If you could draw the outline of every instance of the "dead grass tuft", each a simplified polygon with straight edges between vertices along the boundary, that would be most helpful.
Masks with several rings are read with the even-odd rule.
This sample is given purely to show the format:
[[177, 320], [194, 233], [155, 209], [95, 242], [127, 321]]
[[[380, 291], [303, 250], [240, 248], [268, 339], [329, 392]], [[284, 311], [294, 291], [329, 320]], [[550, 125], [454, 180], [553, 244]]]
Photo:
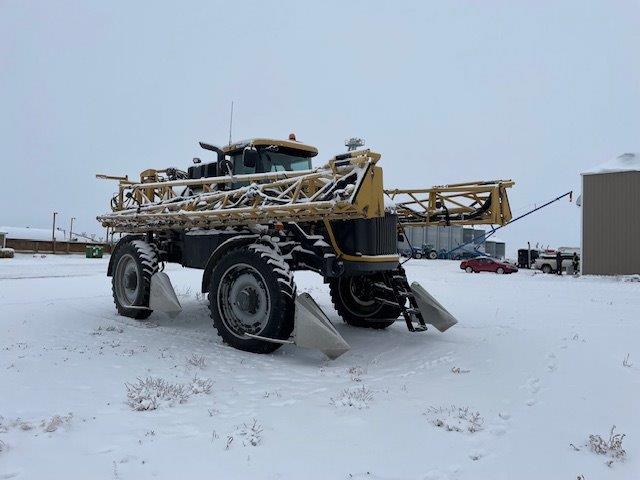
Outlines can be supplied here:
[[[65, 416], [54, 415], [48, 420], [43, 420], [39, 426], [46, 432], [50, 433], [56, 431], [59, 427], [67, 425], [70, 423], [74, 414], [70, 413]], [[22, 429], [24, 429], [24, 422], [21, 426]]]
[[373, 392], [364, 385], [361, 387], [344, 389], [337, 396], [330, 399], [331, 404], [336, 407], [349, 407], [359, 409], [369, 408], [369, 405], [374, 398]]
[[196, 376], [188, 386], [177, 383], [171, 383], [161, 378], [149, 377], [142, 379], [138, 378], [136, 383], [130, 384], [126, 383], [127, 396], [126, 403], [135, 411], [155, 410], [162, 404], [166, 404], [172, 406], [186, 402], [191, 395], [200, 394], [207, 394], [211, 393], [212, 383], [211, 379], [203, 379]]
[[614, 424], [610, 431], [608, 440], [603, 439], [600, 435], [589, 435], [589, 437], [587, 445], [591, 451], [599, 455], [604, 455], [610, 457], [610, 460], [606, 462], [609, 467], [612, 467], [614, 461], [623, 461], [626, 457], [626, 451], [622, 445], [626, 434], [615, 433], [616, 426]]
[[205, 370], [207, 366], [207, 362], [205, 357], [202, 355], [193, 354], [185, 359], [188, 366], [190, 366], [198, 368], [202, 370]]
[[432, 424], [438, 428], [442, 428], [448, 431], [475, 433], [483, 429], [484, 419], [478, 411], [473, 411], [468, 407], [460, 407], [453, 405], [449, 407], [431, 407], [423, 414], [429, 418]]

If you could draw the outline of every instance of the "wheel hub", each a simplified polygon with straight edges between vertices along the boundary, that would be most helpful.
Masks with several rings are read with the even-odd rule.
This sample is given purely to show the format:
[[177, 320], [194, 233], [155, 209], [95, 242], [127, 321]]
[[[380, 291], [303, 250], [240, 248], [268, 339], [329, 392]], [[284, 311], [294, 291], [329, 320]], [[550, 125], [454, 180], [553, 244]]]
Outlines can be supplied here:
[[364, 306], [368, 306], [373, 305], [374, 301], [371, 282], [364, 279], [360, 277], [356, 277], [351, 279], [350, 284], [350, 289], [354, 299], [356, 302]]
[[[343, 277], [339, 280], [339, 285], [338, 289], [342, 305], [353, 315], [359, 317], [365, 318], [373, 316], [383, 308], [383, 303], [376, 296], [377, 291], [376, 282], [379, 281], [383, 282], [384, 280], [375, 276], [363, 276]], [[384, 292], [380, 295], [384, 296]]]
[[135, 290], [137, 286], [137, 275], [135, 271], [128, 271], [125, 275], [124, 282], [125, 288], [131, 291]]
[[246, 287], [239, 293], [237, 299], [235, 303], [239, 307], [241, 311], [251, 314], [255, 314], [257, 310], [259, 302], [258, 294], [254, 288], [250, 287]]
[[116, 294], [121, 305], [126, 307], [134, 305], [139, 293], [140, 285], [140, 274], [135, 260], [129, 253], [121, 257], [116, 267], [115, 277], [116, 279]]
[[271, 306], [269, 293], [262, 275], [254, 267], [244, 264], [239, 264], [232, 267], [223, 274], [218, 289], [218, 303], [223, 321], [236, 336], [244, 336], [244, 333], [259, 334], [268, 322]]

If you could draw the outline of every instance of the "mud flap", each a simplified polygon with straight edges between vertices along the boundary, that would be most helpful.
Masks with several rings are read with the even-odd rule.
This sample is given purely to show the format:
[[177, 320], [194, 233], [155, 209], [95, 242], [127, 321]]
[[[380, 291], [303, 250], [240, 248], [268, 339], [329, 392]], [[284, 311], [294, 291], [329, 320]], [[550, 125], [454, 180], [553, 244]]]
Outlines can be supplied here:
[[182, 308], [173, 288], [170, 280], [167, 274], [163, 272], [156, 272], [151, 277], [150, 290], [149, 309], [166, 313], [172, 318], [173, 318], [181, 312]]
[[338, 332], [318, 305], [308, 293], [297, 294], [295, 302], [295, 323], [293, 335], [295, 344], [301, 347], [317, 349], [321, 351], [331, 359], [336, 359], [351, 348]]
[[417, 282], [412, 282], [411, 288], [425, 323], [433, 325], [439, 332], [444, 332], [458, 322], [454, 316], [450, 313], [432, 296]]

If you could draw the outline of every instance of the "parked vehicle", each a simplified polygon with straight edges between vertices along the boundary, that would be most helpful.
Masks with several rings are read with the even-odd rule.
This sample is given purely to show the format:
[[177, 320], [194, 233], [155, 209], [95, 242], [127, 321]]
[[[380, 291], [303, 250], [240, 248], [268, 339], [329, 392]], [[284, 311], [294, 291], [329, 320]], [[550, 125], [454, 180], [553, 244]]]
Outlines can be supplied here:
[[425, 244], [420, 248], [416, 247], [407, 249], [403, 249], [400, 254], [408, 258], [420, 259], [425, 258], [434, 260], [439, 257], [438, 253], [431, 245]]
[[[557, 267], [556, 252], [545, 252], [536, 259], [532, 266], [532, 268], [539, 270], [546, 274], [557, 273]], [[572, 268], [573, 252], [561, 251], [562, 261], [562, 267], [563, 271]]]
[[460, 267], [468, 273], [478, 273], [483, 271], [490, 272], [494, 272], [498, 274], [504, 274], [517, 272], [518, 268], [505, 262], [500, 261], [489, 257], [478, 257], [478, 258], [466, 260], [461, 262]]
[[[535, 261], [540, 255], [539, 250], [535, 249], [527, 250], [529, 249], [518, 249], [518, 259], [517, 266], [520, 268], [525, 268], [529, 269], [532, 268]], [[529, 251], [530, 253], [530, 262], [529, 259]]]
[[415, 248], [413, 257], [418, 259], [422, 258], [426, 258], [434, 260], [438, 258], [438, 252], [434, 249], [432, 245], [428, 244], [423, 244], [421, 248]]

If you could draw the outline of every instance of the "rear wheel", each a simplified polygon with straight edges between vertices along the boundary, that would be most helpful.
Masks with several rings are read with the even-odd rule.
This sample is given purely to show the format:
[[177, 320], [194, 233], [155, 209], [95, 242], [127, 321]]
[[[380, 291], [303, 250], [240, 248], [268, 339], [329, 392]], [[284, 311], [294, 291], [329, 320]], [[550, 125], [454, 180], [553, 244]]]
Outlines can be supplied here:
[[158, 271], [158, 260], [156, 251], [154, 246], [143, 240], [134, 240], [123, 245], [115, 251], [114, 268], [112, 279], [112, 289], [114, 301], [119, 314], [128, 317], [138, 319], [147, 319], [152, 312], [148, 307], [149, 303], [151, 276]]
[[438, 255], [436, 251], [434, 250], [433, 250], [429, 252], [428, 257], [433, 260], [437, 259]]
[[543, 273], [548, 274], [552, 273], [552, 269], [550, 265], [546, 264], [545, 263], [542, 268]]
[[359, 276], [343, 276], [330, 280], [330, 293], [335, 309], [346, 323], [352, 326], [379, 329], [383, 329], [392, 325], [402, 312], [400, 306], [386, 304], [377, 298], [387, 299], [391, 301], [395, 301], [390, 293], [383, 289], [376, 288], [375, 283], [387, 284], [381, 275], [363, 275]]
[[210, 313], [214, 326], [224, 342], [238, 349], [255, 353], [270, 353], [279, 348], [280, 344], [248, 337], [245, 333], [287, 341], [293, 331], [295, 310], [294, 303], [296, 289], [292, 273], [275, 247], [258, 244], [253, 244], [232, 251], [223, 257], [213, 270], [209, 290]]

